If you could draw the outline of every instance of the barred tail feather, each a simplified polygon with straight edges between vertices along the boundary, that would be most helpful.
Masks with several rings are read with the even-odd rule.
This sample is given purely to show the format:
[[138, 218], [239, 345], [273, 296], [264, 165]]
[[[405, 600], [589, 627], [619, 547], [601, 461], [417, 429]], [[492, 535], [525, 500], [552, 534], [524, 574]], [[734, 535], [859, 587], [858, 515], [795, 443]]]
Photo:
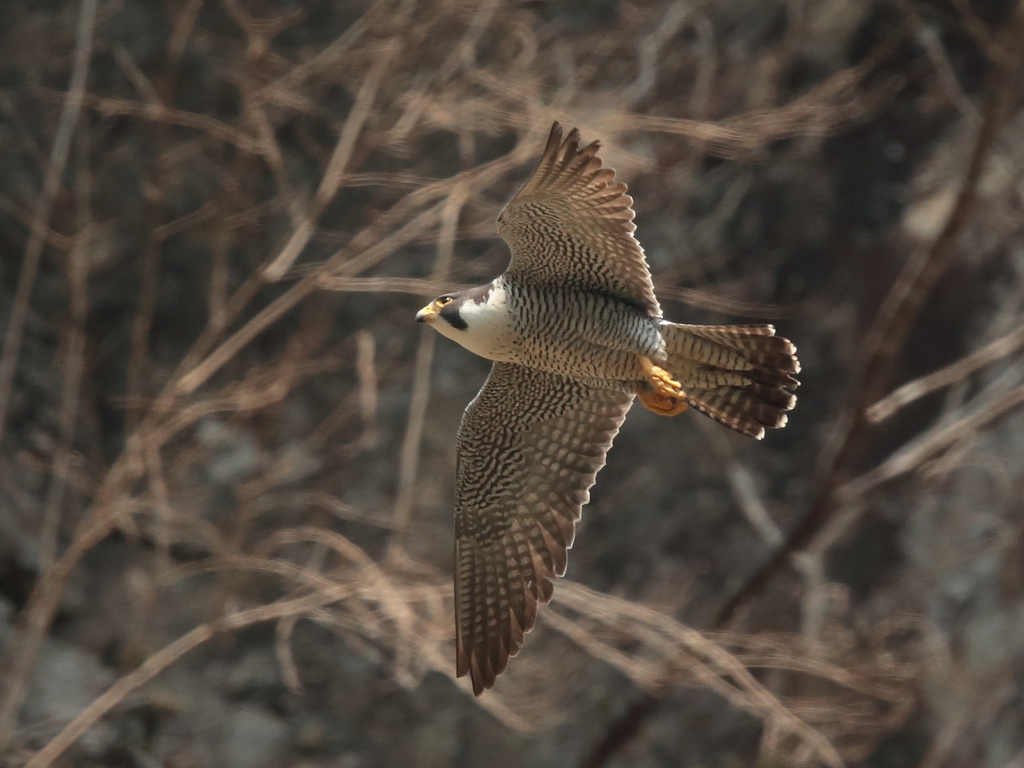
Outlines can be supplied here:
[[792, 392], [800, 385], [794, 375], [801, 370], [795, 347], [789, 340], [775, 335], [772, 325], [712, 326], [681, 325], [664, 322], [661, 327], [668, 355], [665, 367], [680, 383], [692, 407], [740, 433], [759, 439], [763, 438], [765, 428], [781, 428], [787, 423], [786, 412], [793, 408], [797, 399]]

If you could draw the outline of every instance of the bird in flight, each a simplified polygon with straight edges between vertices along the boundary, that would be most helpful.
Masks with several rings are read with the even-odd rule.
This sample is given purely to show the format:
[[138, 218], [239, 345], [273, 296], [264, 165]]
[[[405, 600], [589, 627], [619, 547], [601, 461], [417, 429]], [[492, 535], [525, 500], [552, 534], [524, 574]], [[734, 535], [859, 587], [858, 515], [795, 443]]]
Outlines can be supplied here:
[[674, 324], [663, 319], [642, 248], [634, 237], [632, 198], [598, 157], [599, 141], [580, 148], [580, 133], [574, 128], [565, 139], [557, 121], [552, 128], [539, 167], [499, 215], [496, 229], [512, 250], [508, 270], [486, 285], [441, 296], [418, 312], [416, 319], [493, 363], [488, 379], [464, 413], [457, 439], [455, 527], [456, 676], [470, 675], [475, 695], [492, 686], [535, 623], [539, 604], [551, 600], [553, 578], [563, 576], [582, 507], [635, 396], [654, 413], [671, 417], [690, 407], [743, 434], [761, 440], [766, 428], [782, 428], [795, 401], [799, 365], [794, 345], [768, 325], [708, 326]]

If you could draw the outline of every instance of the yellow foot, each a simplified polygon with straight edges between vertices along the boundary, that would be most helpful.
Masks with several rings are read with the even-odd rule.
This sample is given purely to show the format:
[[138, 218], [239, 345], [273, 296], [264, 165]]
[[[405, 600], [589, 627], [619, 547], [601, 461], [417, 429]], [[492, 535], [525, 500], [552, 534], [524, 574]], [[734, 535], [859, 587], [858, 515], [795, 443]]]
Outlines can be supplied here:
[[677, 396], [664, 394], [645, 387], [635, 389], [636, 394], [644, 407], [659, 415], [666, 416], [674, 416], [688, 409], [688, 404], [685, 394], [681, 393]]
[[674, 379], [669, 372], [654, 363], [647, 356], [640, 356], [640, 363], [648, 381], [656, 393], [666, 397], [673, 398], [685, 397], [679, 382]]

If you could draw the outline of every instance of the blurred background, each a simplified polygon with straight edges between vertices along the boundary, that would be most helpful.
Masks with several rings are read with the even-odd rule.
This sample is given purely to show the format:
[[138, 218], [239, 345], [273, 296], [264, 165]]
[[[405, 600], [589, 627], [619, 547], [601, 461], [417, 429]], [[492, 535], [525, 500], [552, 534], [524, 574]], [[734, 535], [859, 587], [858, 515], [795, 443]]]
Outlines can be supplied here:
[[[0, 763], [7, 766], [330, 767], [395, 766], [826, 766], [1023, 768], [1024, 764], [1023, 416], [1024, 206], [1024, 4], [1000, 0], [624, 0], [503, 2], [499, 0], [3, 0], [0, 50]], [[771, 322], [800, 348], [802, 388], [788, 427], [755, 444], [693, 413], [667, 420], [635, 407], [586, 506], [567, 573], [522, 652], [493, 690], [477, 700], [454, 674], [451, 574], [455, 431], [489, 364], [413, 322], [414, 311], [448, 287], [489, 281], [508, 261], [493, 219], [533, 168], [554, 119], [603, 144], [602, 156], [634, 195], [638, 229], [666, 315], [677, 322]]]

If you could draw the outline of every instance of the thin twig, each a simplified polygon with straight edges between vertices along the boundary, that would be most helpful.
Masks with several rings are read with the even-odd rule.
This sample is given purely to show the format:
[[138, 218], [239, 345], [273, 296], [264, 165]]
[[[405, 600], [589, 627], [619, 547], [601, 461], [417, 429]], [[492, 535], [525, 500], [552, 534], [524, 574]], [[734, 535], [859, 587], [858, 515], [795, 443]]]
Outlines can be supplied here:
[[363, 329], [356, 334], [357, 348], [357, 358], [356, 367], [359, 386], [359, 399], [364, 428], [364, 433], [359, 440], [365, 444], [371, 444], [376, 424], [379, 396], [378, 377], [375, 364], [376, 343], [373, 334], [367, 330]]
[[[20, 636], [12, 646], [13, 663], [9, 666], [0, 716], [0, 748], [7, 747], [14, 733], [14, 726], [41, 643], [62, 595], [63, 586], [81, 558], [105, 537], [109, 531], [108, 525], [94, 525], [75, 533], [67, 551], [55, 561], [52, 567], [36, 585], [22, 614]], [[111, 518], [137, 510], [140, 506], [131, 499], [108, 509]], [[125, 471], [126, 466], [115, 466], [108, 475], [109, 487], [122, 487], [125, 479], [119, 470]]]
[[[800, 719], [763, 685], [738, 658], [700, 633], [651, 608], [592, 591], [578, 584], [561, 582], [556, 602], [584, 615], [630, 628], [630, 633], [660, 654], [681, 672], [695, 678], [702, 686], [721, 695], [732, 704], [757, 716], [767, 724], [793, 734], [812, 749], [821, 763], [838, 768], [845, 764], [830, 742], [819, 732]], [[541, 613], [545, 623], [549, 616]]]
[[910, 327], [919, 314], [931, 290], [957, 254], [960, 234], [969, 223], [976, 208], [978, 182], [1004, 120], [1011, 92], [1015, 91], [1024, 38], [1024, 0], [1020, 0], [1003, 37], [1003, 50], [1011, 52], [996, 61], [990, 73], [981, 120], [971, 157], [956, 202], [943, 229], [929, 249], [912, 255], [890, 290], [865, 339], [866, 359], [830, 448], [823, 452], [822, 471], [808, 511], [766, 563], [756, 570], [717, 612], [715, 626], [723, 626], [734, 616], [738, 608], [763, 587], [775, 573], [785, 566], [791, 554], [804, 546], [827, 521], [836, 502], [836, 494], [843, 475], [860, 446], [868, 423], [864, 416], [866, 410], [888, 378], [892, 363], [903, 345]]
[[370, 113], [378, 88], [393, 57], [399, 49], [398, 45], [390, 44], [382, 46], [360, 88], [310, 206], [310, 210], [302, 218], [291, 237], [274, 260], [263, 271], [264, 278], [271, 282], [279, 281], [290, 268], [312, 236], [317, 220], [327, 205], [334, 197], [343, 180], [358, 137]]
[[[252, 340], [319, 288], [319, 274], [311, 274], [291, 288], [253, 318], [194, 367], [177, 382], [176, 391], [179, 396], [188, 395], [201, 385]], [[437, 212], [436, 207], [423, 212], [393, 234], [363, 254], [360, 260], [360, 267], [382, 259], [417, 235], [432, 224]]]
[[[233, 146], [242, 152], [252, 154], [261, 154], [261, 145], [259, 140], [221, 121], [206, 115], [172, 108], [157, 104], [149, 104], [129, 99], [103, 97], [90, 94], [83, 94], [81, 105], [107, 116], [121, 115], [141, 118], [163, 124], [190, 128], [204, 135]], [[41, 97], [55, 99], [60, 96], [59, 92], [40, 87], [37, 91]]]
[[[28, 311], [32, 291], [46, 239], [46, 232], [53, 204], [59, 191], [73, 136], [83, 102], [89, 63], [91, 57], [97, 0], [81, 0], [72, 74], [68, 91], [63, 101], [53, 145], [48, 161], [41, 194], [35, 210], [31, 234], [26, 247], [13, 306], [7, 325], [0, 363], [0, 444], [3, 440], [14, 374], [19, 355], [23, 328]], [[5, 741], [5, 719], [0, 713], [0, 747]]]
[[[399, 532], [406, 528], [411, 517], [417, 492], [416, 485], [420, 447], [430, 392], [430, 374], [436, 334], [430, 328], [422, 328], [414, 369], [413, 388], [406, 431], [403, 439], [399, 469], [399, 480], [393, 517], [395, 530]], [[460, 213], [468, 197], [469, 187], [461, 186], [452, 191], [445, 203], [440, 215], [441, 224], [434, 267], [430, 278], [430, 282], [443, 282], [449, 273], [454, 254], [454, 246]], [[394, 548], [401, 546], [400, 536], [396, 535], [389, 541], [389, 556]]]
[[181, 59], [204, 0], [187, 0], [185, 4], [181, 7], [175, 20], [168, 45], [167, 56], [164, 67], [162, 88], [165, 92], [161, 93], [161, 100], [166, 103], [170, 96], [169, 90], [174, 82]]
[[[8, 323], [0, 365], [0, 444], [2, 442], [14, 373], [19, 354], [22, 330], [28, 310], [29, 302], [45, 240], [45, 230], [67, 160], [75, 128], [81, 108], [92, 49], [97, 0], [81, 0], [77, 30], [73, 69], [69, 90], [63, 103], [53, 146], [49, 158], [41, 196], [23, 262], [14, 304]], [[24, 690], [24, 680], [15, 675], [8, 682], [0, 708], [0, 751], [10, 742]], [[25, 656], [30, 657], [27, 669], [34, 663], [34, 651], [30, 651]], [[23, 641], [37, 646], [41, 636]]]
[[878, 423], [889, 418], [906, 405], [937, 390], [962, 380], [977, 370], [1010, 355], [1024, 344], [1024, 327], [1021, 327], [951, 364], [928, 375], [912, 380], [869, 407], [866, 412], [866, 418], [872, 423]]
[[151, 230], [151, 234], [145, 247], [140, 255], [141, 279], [138, 294], [138, 300], [131, 325], [130, 338], [130, 350], [127, 374], [126, 393], [128, 408], [126, 416], [126, 426], [129, 432], [134, 431], [139, 421], [139, 406], [143, 398], [145, 375], [150, 334], [158, 290], [162, 242], [155, 230]]
[[[451, 194], [455, 188], [464, 185], [468, 191], [485, 186], [523, 161], [529, 152], [520, 145], [513, 151], [491, 162], [409, 193], [376, 223], [359, 235], [347, 246], [331, 256], [316, 272], [306, 276], [200, 361], [187, 360], [189, 370], [175, 383], [174, 392], [179, 396], [190, 394], [255, 338], [319, 287], [322, 279], [327, 284], [338, 277], [354, 276], [376, 264], [433, 226], [445, 205], [444, 201], [430, 205], [411, 218], [410, 214], [419, 207]], [[405, 223], [385, 238], [378, 235], [380, 228], [397, 222]], [[250, 289], [255, 292], [259, 281]]]
[[91, 247], [92, 222], [89, 213], [90, 177], [88, 170], [88, 141], [84, 138], [78, 143], [82, 147], [76, 187], [77, 197], [78, 231], [77, 244], [68, 255], [68, 284], [70, 296], [70, 311], [59, 412], [60, 442], [54, 458], [50, 485], [44, 505], [43, 523], [40, 534], [40, 572], [45, 573], [51, 567], [56, 556], [61, 513], [73, 449], [86, 344], [87, 288], [88, 254]]
[[235, 631], [254, 624], [302, 614], [347, 597], [354, 589], [349, 585], [336, 585], [300, 598], [269, 604], [246, 610], [200, 625], [150, 656], [137, 668], [120, 679], [103, 694], [95, 699], [69, 723], [26, 764], [24, 768], [47, 768], [90, 728], [127, 696], [157, 676], [183, 656], [220, 634]]
[[1024, 401], [1024, 384], [1012, 390], [1001, 397], [976, 409], [951, 423], [939, 425], [908, 442], [878, 466], [843, 485], [835, 494], [836, 503], [847, 503], [861, 496], [883, 483], [912, 471], [922, 465], [927, 459], [968, 435], [973, 434], [996, 418], [1020, 406]]
[[747, 521], [765, 544], [774, 547], [782, 543], [783, 536], [778, 526], [769, 513], [757, 489], [754, 477], [748, 468], [738, 458], [728, 438], [716, 423], [706, 420], [699, 420], [698, 427], [710, 445], [712, 452], [722, 464], [723, 471], [738, 507]]

